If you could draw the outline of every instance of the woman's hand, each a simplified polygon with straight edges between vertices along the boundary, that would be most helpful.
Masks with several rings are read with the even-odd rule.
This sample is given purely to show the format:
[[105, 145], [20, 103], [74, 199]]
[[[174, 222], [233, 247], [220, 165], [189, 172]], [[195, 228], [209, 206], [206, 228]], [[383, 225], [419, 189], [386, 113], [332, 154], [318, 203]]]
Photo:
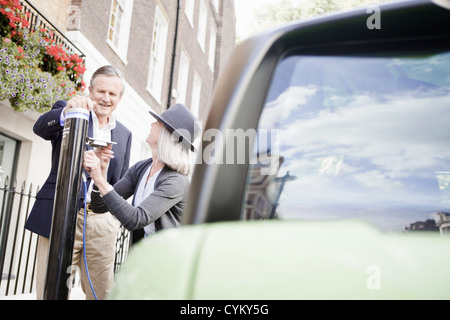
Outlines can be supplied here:
[[[111, 148], [104, 147], [103, 150], [97, 150], [95, 153], [92, 149], [84, 152], [83, 163], [84, 168], [89, 174], [91, 178], [95, 184], [98, 188], [102, 196], [109, 192], [113, 188], [109, 184], [106, 179], [107, 170], [110, 158], [114, 157]], [[98, 153], [99, 157], [95, 154]]]
[[102, 171], [101, 162], [99, 158], [96, 155], [93, 150], [89, 150], [84, 152], [83, 162], [83, 166], [84, 168], [89, 174], [94, 181], [100, 177], [102, 177]]
[[114, 158], [114, 153], [112, 150], [112, 146], [110, 143], [108, 146], [101, 148], [95, 148], [94, 153], [95, 151], [95, 155], [99, 158], [100, 162], [100, 167], [104, 176], [106, 177], [106, 174], [109, 163], [112, 158]]

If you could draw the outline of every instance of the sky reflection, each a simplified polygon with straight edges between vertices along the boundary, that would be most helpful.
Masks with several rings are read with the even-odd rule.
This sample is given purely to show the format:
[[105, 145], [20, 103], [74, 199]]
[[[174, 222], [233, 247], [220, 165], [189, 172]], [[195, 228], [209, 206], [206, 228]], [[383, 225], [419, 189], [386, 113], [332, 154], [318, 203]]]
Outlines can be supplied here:
[[[370, 221], [385, 229], [400, 229], [412, 222], [433, 218], [437, 211], [450, 211], [450, 194], [449, 190], [450, 172], [450, 77], [441, 70], [450, 66], [449, 53], [417, 59], [397, 58], [393, 59], [381, 58], [293, 57], [280, 64], [278, 74], [281, 78], [273, 88], [261, 118], [259, 128], [279, 129], [278, 140], [270, 146], [272, 151], [284, 157], [284, 162], [278, 173], [280, 177], [289, 172], [298, 178], [285, 185], [278, 212], [280, 217], [307, 219], [324, 219], [359, 218]], [[286, 70], [294, 70], [292, 77], [286, 78]]]

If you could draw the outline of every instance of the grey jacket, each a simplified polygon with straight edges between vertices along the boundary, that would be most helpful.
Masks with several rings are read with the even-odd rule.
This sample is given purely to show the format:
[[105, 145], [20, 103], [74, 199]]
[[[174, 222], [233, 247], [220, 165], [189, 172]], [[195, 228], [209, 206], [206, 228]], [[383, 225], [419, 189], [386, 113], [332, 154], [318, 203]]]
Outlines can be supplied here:
[[126, 200], [134, 194], [138, 186], [141, 179], [152, 162], [152, 158], [135, 163], [114, 186], [114, 190], [109, 192], [102, 197], [96, 192], [92, 192], [91, 205], [94, 212], [103, 212], [110, 211], [122, 224], [127, 230], [137, 230], [155, 221], [156, 231], [163, 229], [179, 226], [189, 184], [189, 177], [179, 173], [166, 166], [162, 169], [155, 182], [154, 192], [147, 197], [139, 206], [135, 207], [129, 204]]

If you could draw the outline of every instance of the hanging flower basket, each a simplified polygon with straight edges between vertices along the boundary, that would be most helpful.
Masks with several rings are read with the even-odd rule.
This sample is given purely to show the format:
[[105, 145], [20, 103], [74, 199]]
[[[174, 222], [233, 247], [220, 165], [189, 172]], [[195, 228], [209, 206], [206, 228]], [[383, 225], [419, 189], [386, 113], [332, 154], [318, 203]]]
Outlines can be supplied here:
[[0, 56], [0, 100], [8, 99], [14, 111], [34, 110], [41, 113], [48, 111], [56, 100], [66, 100], [85, 89], [85, 84], [82, 77], [86, 69], [82, 58], [75, 54], [68, 54], [62, 46], [54, 43], [52, 31], [44, 29], [29, 31], [26, 17], [18, 0], [0, 0], [0, 39], [1, 43]]

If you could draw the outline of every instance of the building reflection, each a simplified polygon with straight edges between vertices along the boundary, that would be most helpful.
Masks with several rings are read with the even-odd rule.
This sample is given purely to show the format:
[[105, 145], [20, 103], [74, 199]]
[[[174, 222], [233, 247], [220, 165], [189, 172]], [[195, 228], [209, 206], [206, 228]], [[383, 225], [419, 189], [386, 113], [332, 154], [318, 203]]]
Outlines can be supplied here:
[[[261, 174], [261, 170], [267, 168], [277, 161], [265, 161], [259, 157], [256, 165], [251, 166], [249, 173], [249, 183], [248, 181], [249, 188], [246, 199], [245, 216], [245, 220], [253, 220], [268, 219], [272, 213], [275, 202], [275, 196], [278, 192], [278, 188], [276, 186], [275, 180], [278, 173], [279, 169], [284, 161], [284, 157], [272, 155], [272, 157], [278, 157], [278, 162], [273, 170], [271, 170], [273, 174]], [[276, 217], [276, 211], [273, 216]]]
[[405, 226], [404, 231], [409, 232], [415, 232], [434, 231], [439, 231], [439, 227], [436, 225], [436, 221], [433, 219], [428, 219], [424, 221], [417, 221], [413, 223], [410, 223], [409, 226]]
[[450, 214], [448, 213], [442, 212], [438, 212], [439, 220], [437, 223], [437, 225], [439, 228], [441, 236], [450, 236]]
[[[276, 211], [278, 207], [283, 190], [286, 183], [296, 179], [296, 177], [291, 175], [288, 171], [285, 175], [278, 177], [279, 169], [284, 161], [284, 157], [272, 155], [269, 160], [258, 158], [258, 164], [251, 167], [249, 179], [249, 188], [246, 199], [245, 215], [245, 219], [248, 220], [273, 219], [278, 217]], [[273, 169], [274, 163], [276, 167]], [[268, 170], [271, 165], [273, 167]], [[260, 173], [264, 171], [264, 175]], [[266, 173], [270, 171], [270, 175]], [[274, 157], [276, 157], [274, 162]]]
[[440, 232], [440, 236], [450, 236], [450, 214], [445, 212], [437, 212], [438, 220], [432, 219], [428, 219], [424, 221], [417, 221], [413, 223], [412, 222], [409, 226], [405, 226], [404, 231], [407, 232], [426, 232], [424, 231]]

